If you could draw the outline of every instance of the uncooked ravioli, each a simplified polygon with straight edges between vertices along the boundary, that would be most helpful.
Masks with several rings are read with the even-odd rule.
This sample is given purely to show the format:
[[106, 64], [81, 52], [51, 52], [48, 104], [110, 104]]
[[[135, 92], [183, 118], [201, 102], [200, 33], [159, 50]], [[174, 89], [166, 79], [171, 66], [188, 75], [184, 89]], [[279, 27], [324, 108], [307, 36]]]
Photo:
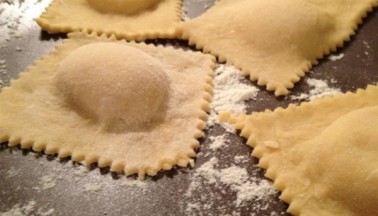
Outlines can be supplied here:
[[72, 33], [57, 49], [37, 62], [24, 73], [20, 73], [20, 79], [13, 81], [10, 87], [4, 88], [0, 96], [0, 142], [8, 141], [11, 146], [20, 144], [22, 148], [32, 148], [36, 151], [44, 151], [48, 154], [56, 154], [60, 157], [71, 156], [74, 161], [84, 161], [89, 164], [97, 162], [100, 167], [110, 166], [111, 170], [118, 172], [124, 171], [126, 175], [137, 173], [142, 179], [146, 174], [154, 175], [161, 169], [171, 169], [173, 165], [187, 166], [195, 155], [195, 149], [199, 144], [197, 138], [202, 137], [209, 104], [214, 63], [214, 57], [197, 52], [185, 51], [167, 47], [117, 41], [113, 38], [99, 37], [82, 33]]
[[90, 6], [96, 10], [102, 13], [106, 14], [113, 13], [118, 14], [131, 15], [143, 12], [145, 10], [149, 9], [157, 4], [157, 3], [162, 0], [109, 0], [105, 1], [101, 0], [87, 0]]
[[181, 0], [88, 0], [73, 0], [67, 1], [53, 0], [44, 13], [37, 19], [37, 23], [46, 31], [50, 33], [63, 33], [83, 30], [100, 34], [105, 34], [109, 35], [114, 34], [118, 39], [137, 40], [142, 40], [150, 38], [172, 38], [177, 36], [176, 26], [179, 22], [181, 17]]
[[343, 45], [344, 41], [349, 40], [350, 36], [354, 34], [361, 19], [369, 11], [378, 4], [378, 0], [335, 0], [331, 1], [313, 0], [290, 0], [286, 1], [266, 0], [223, 0], [217, 2], [215, 6], [199, 17], [184, 23], [181, 27], [182, 37], [189, 40], [190, 44], [194, 44], [199, 48], [218, 56], [221, 61], [226, 61], [240, 68], [243, 74], [249, 76], [251, 80], [258, 81], [258, 85], [265, 85], [269, 91], [274, 91], [276, 95], [287, 95], [289, 89], [310, 69], [312, 65], [317, 63], [317, 59]]
[[155, 58], [143, 51], [125, 44], [115, 43], [99, 42], [85, 45], [76, 49], [59, 63], [54, 80], [57, 92], [63, 99], [69, 107], [77, 113], [100, 124], [105, 128], [110, 129], [130, 129], [138, 127], [143, 127], [151, 121], [156, 121], [164, 115], [168, 97], [170, 81], [163, 65]]
[[290, 106], [286, 109], [278, 109], [273, 112], [269, 111], [236, 117], [232, 116], [228, 113], [221, 114], [221, 118], [234, 124], [236, 128], [241, 130], [241, 135], [248, 139], [248, 144], [254, 148], [252, 155], [260, 158], [259, 165], [267, 170], [265, 175], [274, 181], [274, 186], [282, 192], [281, 199], [290, 204], [288, 211], [294, 215], [313, 215], [315, 211], [317, 215], [342, 215], [346, 216], [369, 215], [378, 215], [378, 162], [377, 158], [378, 152], [378, 86], [370, 86], [365, 90], [360, 90], [355, 94], [350, 93], [303, 104], [299, 106]]

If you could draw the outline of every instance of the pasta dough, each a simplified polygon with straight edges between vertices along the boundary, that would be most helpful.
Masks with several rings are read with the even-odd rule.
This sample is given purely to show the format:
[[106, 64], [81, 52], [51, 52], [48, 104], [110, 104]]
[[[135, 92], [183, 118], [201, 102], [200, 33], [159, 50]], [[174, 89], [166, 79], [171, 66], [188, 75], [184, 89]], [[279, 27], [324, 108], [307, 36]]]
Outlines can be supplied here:
[[202, 137], [212, 88], [211, 84], [215, 59], [209, 55], [165, 47], [117, 41], [113, 38], [99, 37], [82, 33], [72, 33], [57, 49], [37, 62], [24, 73], [20, 73], [20, 79], [13, 81], [9, 88], [4, 88], [0, 96], [0, 142], [8, 141], [11, 146], [20, 144], [22, 148], [32, 148], [36, 151], [44, 151], [48, 154], [56, 154], [60, 157], [71, 156], [74, 161], [83, 161], [89, 164], [97, 162], [100, 167], [110, 166], [111, 170], [117, 172], [124, 171], [126, 175], [137, 173], [141, 179], [147, 174], [154, 175], [161, 169], [169, 170], [175, 165], [186, 166], [195, 155], [194, 149], [200, 145], [197, 138]]
[[183, 39], [189, 39], [190, 44], [195, 44], [199, 48], [216, 55], [222, 61], [226, 61], [241, 69], [243, 74], [249, 76], [251, 80], [258, 81], [258, 85], [265, 85], [269, 91], [274, 91], [276, 96], [288, 94], [288, 89], [293, 87], [293, 83], [299, 81], [300, 77], [311, 68], [312, 64], [316, 64], [318, 59], [339, 47], [354, 34], [357, 27], [361, 20], [372, 7], [378, 5], [378, 0], [363, 0], [359, 1], [349, 0], [322, 1], [318, 0], [295, 0], [283, 1], [267, 0], [263, 1], [257, 0], [222, 0], [201, 16], [183, 24], [180, 29]]
[[107, 128], [116, 126], [121, 127], [125, 126], [132, 127], [142, 126], [160, 115], [164, 113], [169, 90], [169, 79], [161, 64], [157, 59], [138, 49], [129, 46], [125, 44], [113, 43], [91, 43], [75, 50], [60, 62], [55, 79], [55, 84], [61, 95], [70, 107], [80, 114], [102, 124]]
[[140, 12], [153, 6], [160, 0], [106, 0], [108, 1], [100, 0], [87, 0], [90, 6], [99, 11], [103, 13], [108, 13], [129, 14], [134, 14]]
[[252, 155], [260, 158], [259, 165], [267, 170], [266, 176], [274, 181], [274, 186], [282, 191], [281, 198], [290, 204], [288, 211], [295, 215], [311, 215], [315, 212], [320, 215], [344, 215], [348, 216], [365, 215], [378, 215], [377, 205], [378, 201], [378, 162], [377, 158], [378, 152], [378, 86], [369, 86], [367, 90], [360, 90], [355, 94], [350, 93], [320, 100], [310, 103], [305, 103], [299, 106], [291, 106], [286, 109], [278, 109], [273, 112], [269, 111], [236, 117], [224, 112], [220, 118], [233, 123], [236, 128], [241, 130], [241, 135], [248, 139], [248, 144], [254, 148]]
[[109, 1], [97, 0], [73, 0], [67, 1], [53, 0], [46, 10], [36, 21], [44, 30], [50, 33], [70, 32], [83, 30], [100, 34], [115, 35], [118, 39], [139, 40], [161, 38], [173, 38], [177, 37], [177, 30], [176, 26], [179, 22], [181, 17], [181, 0], [114, 0]]

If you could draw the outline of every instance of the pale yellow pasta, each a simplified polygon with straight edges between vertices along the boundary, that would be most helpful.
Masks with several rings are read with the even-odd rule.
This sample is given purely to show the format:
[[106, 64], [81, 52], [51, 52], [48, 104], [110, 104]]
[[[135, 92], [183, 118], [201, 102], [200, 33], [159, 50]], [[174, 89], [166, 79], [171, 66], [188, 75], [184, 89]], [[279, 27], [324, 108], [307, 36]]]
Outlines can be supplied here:
[[117, 172], [124, 171], [126, 175], [137, 173], [141, 179], [146, 175], [155, 175], [161, 169], [170, 170], [174, 165], [187, 166], [195, 155], [195, 148], [199, 146], [197, 138], [202, 137], [209, 104], [214, 63], [215, 59], [210, 55], [166, 47], [133, 43], [128, 43], [104, 36], [100, 37], [83, 33], [72, 33], [56, 50], [39, 60], [8, 87], [3, 89], [0, 95], [0, 142], [8, 141], [10, 146], [20, 144], [22, 148], [31, 148], [36, 151], [44, 151], [48, 154], [56, 154], [60, 157], [70, 157], [76, 161], [82, 161], [89, 164], [97, 162], [100, 167], [110, 166], [111, 170]]
[[248, 139], [248, 144], [254, 148], [252, 155], [260, 158], [259, 165], [267, 170], [265, 175], [274, 181], [274, 186], [282, 192], [280, 198], [290, 204], [288, 211], [294, 215], [342, 215], [346, 216], [373, 215], [378, 215], [378, 159], [378, 86], [370, 86], [365, 90], [360, 90], [355, 94], [349, 93], [304, 104], [283, 109], [234, 117], [227, 113], [222, 114], [221, 118], [230, 122], [237, 128], [241, 130], [241, 135]]
[[101, 0], [87, 0], [90, 6], [99, 11], [103, 13], [111, 13], [124, 14], [126, 15], [144, 12], [142, 11], [150, 8], [157, 4], [160, 0], [105, 0], [107, 1]]
[[159, 38], [177, 38], [176, 25], [180, 22], [181, 16], [181, 0], [88, 0], [71, 0], [67, 1], [57, 0], [53, 0], [46, 10], [36, 21], [44, 30], [50, 33], [62, 33], [78, 31], [83, 31], [95, 32], [98, 34], [105, 34], [109, 36], [113, 33], [118, 39], [139, 40]]
[[378, 0], [334, 0], [330, 1], [316, 0], [288, 0], [284, 1], [270, 0], [223, 0], [218, 2], [204, 14], [183, 24], [180, 29], [182, 37], [206, 52], [216, 55], [221, 61], [225, 61], [236, 66], [241, 69], [242, 73], [260, 85], [266, 86], [269, 91], [274, 91], [276, 96], [288, 94], [290, 88], [310, 69], [312, 65], [317, 63], [317, 59], [322, 57], [339, 47], [354, 34], [358, 24], [362, 22], [362, 18], [378, 4]]

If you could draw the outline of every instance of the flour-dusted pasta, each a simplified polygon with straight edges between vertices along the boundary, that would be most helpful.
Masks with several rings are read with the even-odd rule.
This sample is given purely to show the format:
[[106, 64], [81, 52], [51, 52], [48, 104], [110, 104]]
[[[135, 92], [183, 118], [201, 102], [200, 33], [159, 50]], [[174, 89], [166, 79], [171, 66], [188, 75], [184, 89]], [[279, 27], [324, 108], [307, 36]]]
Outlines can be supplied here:
[[83, 33], [72, 33], [56, 50], [38, 61], [8, 87], [4, 88], [0, 96], [0, 142], [8, 141], [10, 146], [20, 144], [22, 148], [32, 148], [36, 151], [44, 151], [48, 154], [57, 154], [61, 157], [71, 156], [74, 161], [83, 161], [89, 164], [97, 162], [100, 167], [110, 166], [111, 170], [117, 172], [124, 171], [127, 176], [136, 173], [142, 178], [146, 175], [155, 175], [161, 169], [170, 170], [174, 165], [187, 166], [195, 155], [195, 148], [199, 146], [198, 138], [202, 137], [211, 96], [213, 69], [215, 65], [214, 57], [197, 52], [187, 51], [167, 47], [124, 42], [104, 36], [100, 37]]
[[291, 205], [287, 211], [294, 215], [311, 215], [315, 212], [319, 215], [343, 215], [347, 216], [364, 215], [378, 215], [377, 205], [378, 199], [378, 141], [378, 86], [370, 86], [365, 90], [360, 90], [354, 94], [350, 93], [337, 95], [333, 97], [321, 99], [298, 106], [291, 105], [286, 109], [277, 108], [274, 112], [269, 111], [236, 117], [232, 116], [228, 113], [222, 113], [221, 119], [231, 122], [236, 128], [241, 130], [241, 135], [248, 139], [248, 144], [254, 148], [252, 155], [260, 158], [259, 165], [266, 170], [266, 176], [274, 181], [274, 186], [282, 192], [280, 198]]
[[313, 64], [317, 64], [318, 59], [342, 46], [345, 41], [349, 40], [368, 11], [378, 4], [377, 0], [336, 0], [332, 1], [310, 0], [291, 0], [287, 1], [265, 0], [222, 0], [201, 16], [182, 24], [180, 29], [182, 37], [206, 52], [216, 55], [221, 61], [225, 61], [241, 69], [242, 73], [260, 85], [266, 86], [269, 91], [274, 91], [276, 96], [288, 94], [288, 90], [310, 69]]
[[113, 33], [118, 39], [139, 40], [161, 38], [174, 38], [177, 36], [176, 25], [180, 22], [181, 16], [181, 0], [152, 0], [148, 1], [122, 0], [112, 0], [108, 1], [98, 0], [73, 0], [67, 1], [53, 0], [44, 13], [37, 19], [37, 23], [46, 31], [50, 33], [63, 33], [83, 30], [90, 32], [95, 32], [98, 34], [105, 34], [109, 36]]

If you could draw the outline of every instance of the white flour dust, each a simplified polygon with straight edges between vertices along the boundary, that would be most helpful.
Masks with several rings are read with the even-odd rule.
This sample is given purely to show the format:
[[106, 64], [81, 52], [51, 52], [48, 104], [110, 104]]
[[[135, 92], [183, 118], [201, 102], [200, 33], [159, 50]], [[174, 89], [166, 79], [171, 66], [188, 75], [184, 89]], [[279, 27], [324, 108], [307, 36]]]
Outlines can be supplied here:
[[11, 208], [4, 212], [0, 212], [0, 216], [27, 216], [31, 215], [48, 216], [54, 215], [55, 209], [53, 208], [49, 208], [49, 209], [42, 207], [38, 207], [36, 202], [33, 200], [30, 201], [24, 204], [16, 204]]
[[86, 183], [84, 186], [84, 192], [98, 192], [102, 190], [103, 186], [102, 184], [98, 183]]
[[56, 186], [57, 182], [60, 178], [62, 178], [61, 176], [51, 175], [45, 175], [47, 176], [43, 176], [41, 179], [42, 190], [44, 190], [52, 188]]
[[48, 175], [42, 176], [39, 182], [39, 186], [34, 187], [32, 188], [39, 192], [41, 191], [50, 189], [55, 187], [57, 184], [59, 180], [63, 179], [63, 177], [58, 175], [50, 174]]
[[73, 173], [74, 175], [74, 181], [77, 182], [78, 182], [88, 175], [89, 171], [88, 167], [87, 167], [84, 165], [78, 165], [77, 167], [76, 165]]
[[[266, 208], [269, 204], [272, 196], [277, 194], [277, 192], [268, 180], [262, 179], [254, 173], [248, 173], [247, 169], [241, 166], [249, 163], [251, 159], [247, 156], [235, 156], [234, 161], [227, 167], [219, 167], [224, 165], [221, 160], [213, 156], [200, 167], [194, 170], [190, 177], [190, 185], [186, 193], [187, 201], [181, 206], [187, 215], [204, 215], [212, 213], [220, 215], [239, 215], [242, 208], [252, 209], [257, 212]], [[247, 104], [247, 100], [255, 100], [259, 91], [258, 89], [249, 83], [237, 68], [227, 65], [220, 64], [216, 69], [213, 84], [213, 96], [211, 104], [211, 111], [207, 123], [207, 127], [211, 127], [215, 124], [219, 124], [230, 133], [235, 133], [234, 127], [224, 123], [220, 123], [217, 119], [217, 114], [223, 111], [227, 111], [237, 115], [246, 112]], [[226, 133], [221, 135], [213, 136], [209, 137], [211, 144], [209, 145], [210, 153], [207, 153], [205, 157], [212, 155], [217, 151], [226, 147], [229, 143]], [[236, 207], [232, 209], [225, 207], [231, 204], [225, 203], [224, 196], [228, 196], [233, 193], [232, 205]]]
[[121, 182], [121, 186], [128, 187], [137, 187], [145, 190], [146, 189], [147, 189], [148, 184], [147, 182], [148, 180], [141, 181], [137, 179], [132, 179], [129, 177], [124, 177], [122, 181]]
[[23, 170], [13, 167], [15, 166], [10, 166], [6, 172], [6, 178], [11, 178], [19, 176], [19, 174], [23, 173], [21, 171]]
[[33, 23], [33, 19], [37, 18], [48, 4], [49, 4], [51, 0], [26, 0], [22, 1], [10, 0], [6, 0], [4, 1], [0, 1], [0, 46], [6, 46], [5, 42], [9, 41], [12, 38], [19, 38], [30, 29], [30, 23]]
[[[205, 215], [216, 212], [215, 215], [239, 215], [242, 207], [247, 207], [256, 211], [262, 210], [269, 206], [272, 195], [277, 195], [277, 191], [272, 186], [271, 182], [265, 179], [261, 179], [253, 174], [248, 173], [246, 169], [236, 165], [232, 165], [225, 168], [220, 168], [218, 165], [222, 163], [218, 158], [213, 157], [200, 167], [194, 171], [190, 178], [190, 185], [185, 194], [187, 201], [181, 205], [187, 215]], [[232, 205], [236, 207], [232, 209], [228, 208], [221, 204], [224, 202], [224, 196], [230, 196], [232, 193], [234, 197]]]
[[234, 157], [234, 160], [236, 164], [238, 164], [250, 162], [251, 158], [247, 156], [243, 155], [238, 155]]
[[233, 66], [221, 64], [215, 69], [215, 77], [213, 83], [213, 96], [211, 104], [211, 111], [207, 123], [207, 127], [212, 127], [215, 123], [220, 124], [229, 132], [233, 132], [235, 131], [233, 127], [231, 127], [225, 123], [220, 123], [217, 119], [217, 114], [223, 111], [227, 111], [237, 115], [238, 114], [245, 113], [247, 105], [245, 101], [251, 100], [255, 100], [259, 90], [255, 87], [242, 82], [248, 82], [238, 69]]
[[232, 166], [225, 169], [220, 170], [220, 182], [228, 186], [237, 193], [236, 207], [240, 207], [244, 203], [256, 199], [265, 199], [272, 195], [276, 193], [272, 186], [270, 182], [266, 180], [260, 180], [256, 184], [257, 178], [251, 178], [246, 169], [236, 166]]
[[189, 21], [190, 19], [189, 15], [188, 17], [188, 12], [185, 6], [186, 5], [182, 5], [182, 8], [181, 21]]
[[222, 134], [224, 135], [216, 136], [212, 136], [208, 138], [212, 141], [212, 142], [209, 147], [210, 149], [214, 151], [218, 150], [222, 148], [224, 148], [228, 141], [227, 142], [226, 134]]
[[327, 58], [331, 61], [336, 61], [342, 59], [344, 57], [344, 53], [341, 53], [339, 54], [338, 55], [336, 54], [331, 55]]
[[6, 62], [7, 63], [5, 59], [0, 59], [0, 90], [3, 86], [4, 88], [5, 82], [5, 75], [7, 75], [7, 66]]
[[[313, 101], [313, 100], [329, 96], [332, 96], [341, 93], [341, 90], [338, 88], [329, 87], [329, 86], [327, 82], [328, 81], [309, 78], [309, 79], [306, 80], [306, 83], [310, 86], [311, 90], [307, 93], [301, 93], [300, 95], [296, 95], [290, 96], [290, 99], [294, 100], [307, 101]], [[332, 83], [336, 83], [336, 81], [332, 80], [331, 81]]]
[[256, 87], [243, 83], [242, 80], [246, 80], [244, 76], [242, 76], [240, 71], [236, 68], [232, 66], [226, 65], [219, 65], [215, 71], [216, 75], [214, 79], [214, 95], [212, 101], [211, 106], [214, 111], [218, 113], [222, 111], [228, 111], [233, 113], [238, 114], [242, 113], [246, 111], [246, 100], [256, 99], [258, 91]]
[[20, 204], [15, 204], [12, 208], [5, 212], [0, 212], [0, 215], [3, 216], [24, 216], [32, 214], [30, 213], [34, 211], [35, 211], [36, 204], [37, 203], [33, 200], [27, 203], [22, 205]]

